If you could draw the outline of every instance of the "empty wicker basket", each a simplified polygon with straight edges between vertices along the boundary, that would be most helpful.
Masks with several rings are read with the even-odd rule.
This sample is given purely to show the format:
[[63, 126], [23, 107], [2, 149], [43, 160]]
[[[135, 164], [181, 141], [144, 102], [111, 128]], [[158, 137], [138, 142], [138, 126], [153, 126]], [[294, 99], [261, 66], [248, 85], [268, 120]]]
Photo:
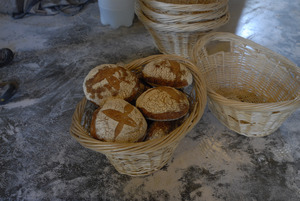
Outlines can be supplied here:
[[169, 160], [180, 141], [194, 126], [200, 119], [203, 114], [206, 103], [206, 87], [205, 82], [198, 68], [191, 62], [179, 56], [163, 55], [155, 55], [136, 60], [124, 66], [127, 67], [126, 68], [138, 73], [142, 70], [143, 66], [154, 60], [162, 58], [172, 59], [185, 64], [189, 69], [193, 76], [193, 83], [187, 92], [190, 96], [191, 106], [189, 114], [183, 124], [182, 124], [169, 134], [162, 138], [143, 142], [131, 143], [121, 143], [105, 142], [95, 139], [90, 136], [88, 128], [92, 113], [94, 110], [90, 107], [91, 103], [84, 98], [78, 104], [74, 113], [70, 130], [71, 135], [83, 146], [106, 155], [109, 160], [119, 173], [134, 176], [147, 175], [162, 168]]
[[210, 109], [217, 118], [226, 126], [230, 129], [240, 134], [250, 137], [257, 137], [269, 135], [279, 128], [282, 123], [300, 106], [300, 86], [299, 77], [300, 73], [299, 68], [293, 63], [284, 57], [275, 53], [268, 49], [248, 40], [230, 33], [210, 33], [200, 39], [195, 46], [193, 53], [193, 60], [205, 76], [206, 80], [209, 99], [208, 104]]

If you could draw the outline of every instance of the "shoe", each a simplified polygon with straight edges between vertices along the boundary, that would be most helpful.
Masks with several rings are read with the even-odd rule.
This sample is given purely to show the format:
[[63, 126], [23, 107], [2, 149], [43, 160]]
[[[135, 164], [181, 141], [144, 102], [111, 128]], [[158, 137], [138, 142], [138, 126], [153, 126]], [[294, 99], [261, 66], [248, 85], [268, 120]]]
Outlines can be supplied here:
[[7, 103], [12, 96], [16, 93], [18, 86], [19, 85], [15, 82], [1, 82], [0, 85], [0, 105], [3, 105]]
[[8, 64], [12, 61], [14, 57], [14, 53], [12, 52], [13, 51], [7, 48], [3, 48], [1, 49], [0, 50], [0, 67], [2, 67]]

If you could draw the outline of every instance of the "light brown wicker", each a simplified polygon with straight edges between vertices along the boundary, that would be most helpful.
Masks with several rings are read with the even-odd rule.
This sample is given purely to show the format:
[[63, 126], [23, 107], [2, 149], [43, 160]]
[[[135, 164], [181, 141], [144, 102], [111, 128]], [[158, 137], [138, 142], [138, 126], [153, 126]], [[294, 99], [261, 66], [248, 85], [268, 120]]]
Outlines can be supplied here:
[[142, 142], [132, 143], [119, 143], [105, 142], [95, 139], [90, 136], [87, 125], [89, 125], [93, 109], [88, 106], [91, 103], [84, 98], [79, 102], [74, 113], [70, 130], [71, 135], [83, 146], [106, 155], [109, 160], [119, 173], [135, 176], [147, 175], [162, 168], [169, 160], [180, 141], [194, 126], [200, 119], [203, 114], [206, 104], [207, 95], [205, 82], [198, 68], [192, 63], [182, 57], [171, 55], [154, 55], [148, 57], [136, 60], [126, 65], [124, 67], [138, 73], [140, 73], [144, 65], [154, 60], [163, 58], [175, 60], [186, 65], [193, 75], [193, 82], [192, 86], [185, 89], [190, 98], [191, 104], [190, 112], [183, 124], [178, 127], [168, 135], [159, 139]]
[[177, 14], [159, 13], [152, 10], [146, 6], [144, 2], [141, 0], [137, 3], [139, 3], [141, 9], [146, 17], [155, 22], [164, 23], [177, 23], [175, 24], [182, 23], [193, 23], [212, 20], [217, 19], [223, 16], [227, 13], [228, 13], [228, 5], [226, 5], [217, 9], [209, 11], [202, 11], [195, 13], [185, 13]]
[[240, 134], [250, 137], [259, 137], [268, 135], [277, 130], [290, 114], [300, 107], [300, 72], [298, 67], [286, 58], [274, 52], [251, 41], [230, 33], [210, 33], [200, 39], [195, 46], [192, 57], [194, 62], [205, 76], [207, 85], [209, 99], [208, 104], [210, 109], [217, 118], [226, 126], [230, 129]]
[[160, 13], [176, 14], [191, 13], [195, 12], [195, 13], [204, 11], [208, 11], [217, 10], [227, 5], [228, 4], [228, 0], [140, 0], [144, 2], [147, 7], [155, 12]]
[[208, 32], [209, 32], [225, 24], [229, 21], [229, 13], [228, 13], [221, 17], [217, 19], [203, 22], [199, 22], [190, 24], [166, 24], [154, 22], [147, 18], [143, 13], [140, 8], [139, 4], [137, 2], [135, 9], [135, 11], [139, 19], [144, 25], [151, 35], [154, 40], [155, 45], [156, 45], [160, 52], [167, 54], [175, 54], [187, 58], [190, 56], [192, 48], [198, 39]]

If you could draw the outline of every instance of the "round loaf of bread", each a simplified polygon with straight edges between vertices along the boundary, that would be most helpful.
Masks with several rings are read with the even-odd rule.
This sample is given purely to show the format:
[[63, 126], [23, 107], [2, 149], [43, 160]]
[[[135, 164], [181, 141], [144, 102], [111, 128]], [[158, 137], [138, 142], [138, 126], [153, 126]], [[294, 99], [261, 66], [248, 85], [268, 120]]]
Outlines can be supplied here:
[[147, 140], [158, 139], [167, 135], [171, 132], [176, 128], [177, 123], [176, 122], [178, 121], [155, 121], [148, 127], [146, 139], [144, 140]]
[[173, 60], [156, 60], [149, 63], [143, 68], [142, 73], [143, 79], [148, 83], [153, 86], [169, 86], [177, 88], [182, 88], [186, 87], [192, 83], [193, 79], [193, 77], [191, 73], [187, 67], [183, 64]]
[[100, 140], [110, 142], [134, 142], [141, 141], [145, 138], [147, 127], [147, 123], [145, 119], [141, 113], [137, 108], [126, 101], [122, 99], [116, 98], [109, 98], [105, 103], [102, 108], [97, 109], [94, 113], [93, 116], [90, 129], [90, 132], [93, 137]]
[[136, 95], [139, 90], [139, 85], [140, 87], [139, 81], [135, 74], [128, 70], [120, 66], [113, 64], [103, 64], [92, 69], [84, 79], [83, 88], [84, 93], [87, 99], [100, 106], [102, 106], [107, 98], [112, 97], [117, 97], [125, 100], [130, 102], [134, 99]]
[[182, 92], [172, 87], [165, 86], [161, 86], [146, 90], [145, 92], [140, 95], [136, 101], [136, 105], [147, 119], [158, 121], [167, 121], [179, 119], [187, 114], [189, 110], [189, 101], [186, 95]]

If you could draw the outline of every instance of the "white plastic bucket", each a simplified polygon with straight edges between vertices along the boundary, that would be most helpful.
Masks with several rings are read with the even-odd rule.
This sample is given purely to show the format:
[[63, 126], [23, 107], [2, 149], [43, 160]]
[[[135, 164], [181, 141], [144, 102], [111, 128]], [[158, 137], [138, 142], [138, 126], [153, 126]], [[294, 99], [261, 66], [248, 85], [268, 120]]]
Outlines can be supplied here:
[[131, 26], [133, 21], [134, 15], [134, 8], [135, 0], [98, 0], [98, 3], [100, 11], [100, 19], [102, 24], [105, 25], [109, 25], [113, 28], [115, 29], [121, 26], [127, 26], [127, 27]]

